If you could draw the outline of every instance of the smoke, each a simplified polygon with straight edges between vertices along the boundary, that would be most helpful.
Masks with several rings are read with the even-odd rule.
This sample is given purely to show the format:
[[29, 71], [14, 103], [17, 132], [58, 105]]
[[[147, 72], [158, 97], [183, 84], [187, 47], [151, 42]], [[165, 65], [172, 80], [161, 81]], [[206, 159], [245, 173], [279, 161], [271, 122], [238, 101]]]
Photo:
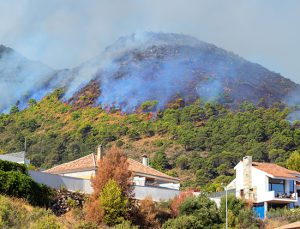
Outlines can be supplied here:
[[31, 62], [19, 54], [3, 46], [0, 46], [0, 75], [1, 79], [0, 86], [0, 111], [5, 111], [7, 112], [10, 107], [15, 104], [20, 100], [20, 108], [24, 107], [24, 103], [21, 99], [32, 95], [31, 97], [39, 100], [47, 94], [47, 90], [37, 90], [41, 87], [49, 80], [51, 75], [53, 71], [48, 67], [40, 63], [35, 62]]
[[[40, 99], [57, 88], [65, 88], [63, 100], [67, 101], [93, 80], [99, 83], [100, 94], [95, 105], [99, 105], [104, 108], [113, 107], [120, 109], [124, 112], [134, 112], [144, 101], [158, 100], [157, 109], [162, 109], [170, 102], [180, 97], [189, 102], [195, 101], [199, 97], [207, 101], [221, 101], [223, 93], [230, 91], [231, 101], [242, 101], [246, 99], [256, 103], [261, 97], [274, 92], [264, 88], [264, 84], [273, 83], [272, 73], [264, 68], [246, 61], [238, 56], [189, 36], [177, 34], [143, 32], [134, 34], [128, 37], [122, 37], [106, 49], [99, 55], [75, 68], [56, 71], [36, 62], [31, 62], [15, 52], [2, 52], [0, 60], [0, 71], [1, 75], [0, 88], [0, 97], [0, 111], [6, 111], [19, 100], [21, 101], [20, 107], [24, 108], [29, 98]], [[284, 87], [287, 80], [275, 74], [280, 81], [278, 88]], [[294, 94], [291, 98], [297, 98]], [[243, 89], [238, 88], [241, 84]]]
[[297, 120], [300, 120], [300, 88], [299, 84], [297, 88], [296, 88], [287, 95], [284, 102], [289, 106], [292, 111], [287, 117], [287, 121], [288, 119], [291, 123]]

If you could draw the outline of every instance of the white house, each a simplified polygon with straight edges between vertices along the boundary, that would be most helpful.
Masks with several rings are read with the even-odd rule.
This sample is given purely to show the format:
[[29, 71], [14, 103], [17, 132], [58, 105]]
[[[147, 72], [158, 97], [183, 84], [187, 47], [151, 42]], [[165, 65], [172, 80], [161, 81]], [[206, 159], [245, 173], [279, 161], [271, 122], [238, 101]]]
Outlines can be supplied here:
[[235, 166], [236, 176], [235, 180], [228, 185], [227, 189], [235, 188], [236, 197], [245, 199], [245, 200], [253, 203], [254, 210], [260, 218], [265, 218], [267, 211], [271, 208], [278, 208], [285, 207], [292, 208], [300, 206], [300, 198], [297, 197], [300, 193], [300, 173], [296, 171], [292, 171], [272, 163], [265, 163], [253, 162], [251, 156], [247, 156]]
[[[133, 181], [134, 185], [139, 186], [144, 186], [159, 187], [171, 189], [179, 190], [180, 186], [180, 179], [170, 176], [152, 168], [149, 165], [147, 156], [143, 154], [142, 163], [132, 159], [128, 158], [129, 169], [133, 174]], [[98, 165], [97, 161], [102, 157], [102, 148], [100, 145], [97, 149], [97, 154], [92, 153], [86, 156], [80, 158], [76, 160], [56, 166], [50, 169], [42, 171], [46, 173], [55, 174], [63, 176], [74, 177], [78, 178], [89, 179], [96, 174], [97, 169]]]

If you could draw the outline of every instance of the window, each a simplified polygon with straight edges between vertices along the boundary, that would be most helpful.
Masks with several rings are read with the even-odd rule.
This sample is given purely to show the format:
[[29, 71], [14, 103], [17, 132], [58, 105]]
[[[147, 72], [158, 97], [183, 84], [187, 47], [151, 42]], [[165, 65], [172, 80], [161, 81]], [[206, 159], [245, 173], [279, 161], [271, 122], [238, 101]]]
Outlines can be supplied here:
[[269, 191], [275, 191], [275, 196], [277, 196], [281, 195], [285, 193], [285, 180], [281, 179], [275, 179], [269, 178]]
[[294, 193], [295, 191], [294, 180], [289, 180], [289, 188], [290, 192]]
[[240, 191], [240, 197], [243, 198], [244, 198], [244, 190], [242, 188]]

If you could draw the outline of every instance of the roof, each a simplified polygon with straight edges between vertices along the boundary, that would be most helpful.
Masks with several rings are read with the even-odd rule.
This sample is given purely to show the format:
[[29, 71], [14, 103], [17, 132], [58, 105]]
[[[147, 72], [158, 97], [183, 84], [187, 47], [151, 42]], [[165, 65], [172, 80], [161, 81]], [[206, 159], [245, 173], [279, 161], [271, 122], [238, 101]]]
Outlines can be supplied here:
[[96, 163], [95, 156], [92, 152], [92, 154], [87, 155], [76, 160], [65, 163], [59, 165], [44, 171], [44, 172], [48, 173], [57, 174], [80, 171], [84, 171], [92, 169], [96, 169]]
[[29, 163], [29, 159], [28, 161], [25, 157], [25, 151], [23, 151], [19, 152], [6, 154], [2, 154], [0, 155], [0, 159], [3, 160], [19, 163]]
[[290, 178], [296, 178], [300, 176], [300, 173], [296, 171], [287, 169], [278, 165], [271, 163], [266, 163], [252, 162], [252, 166], [275, 177]]
[[129, 170], [135, 173], [137, 173], [143, 175], [150, 175], [163, 178], [168, 179], [179, 182], [181, 180], [178, 178], [173, 177], [163, 173], [155, 169], [148, 166], [146, 166], [139, 162], [132, 159], [128, 158], [129, 166]]
[[[93, 153], [86, 156], [80, 158], [76, 160], [56, 166], [50, 169], [43, 171], [47, 173], [58, 174], [59, 174], [71, 172], [76, 172], [90, 170], [95, 170], [97, 169], [96, 158], [95, 154]], [[158, 177], [162, 179], [164, 179], [171, 180], [175, 182], [181, 181], [177, 178], [168, 175], [154, 169], [148, 166], [146, 166], [139, 162], [129, 158], [128, 160], [129, 166], [129, 170], [138, 175], [145, 176], [149, 176]]]

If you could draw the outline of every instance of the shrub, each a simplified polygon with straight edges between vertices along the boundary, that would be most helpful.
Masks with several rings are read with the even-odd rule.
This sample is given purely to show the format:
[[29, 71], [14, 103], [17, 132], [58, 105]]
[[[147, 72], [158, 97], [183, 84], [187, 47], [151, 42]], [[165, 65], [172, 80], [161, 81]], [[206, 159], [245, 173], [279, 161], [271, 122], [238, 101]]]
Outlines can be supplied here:
[[282, 208], [284, 209], [270, 209], [267, 214], [268, 219], [273, 219], [282, 221], [295, 222], [300, 220], [300, 208], [292, 209]]
[[180, 215], [192, 215], [196, 217], [199, 222], [199, 224], [203, 225], [205, 227], [211, 227], [214, 225], [220, 224], [221, 222], [219, 211], [214, 201], [210, 200], [205, 194], [201, 194], [197, 197], [190, 197], [185, 200], [180, 206], [179, 209]]
[[138, 208], [139, 212], [140, 219], [138, 223], [141, 227], [142, 228], [159, 228], [160, 225], [157, 219], [159, 212], [157, 208], [151, 198], [147, 198], [141, 201], [140, 200], [139, 209]]
[[[227, 200], [228, 211], [229, 209], [236, 218], [239, 214], [241, 210], [245, 208], [245, 202], [242, 200], [237, 198], [233, 195], [228, 195]], [[220, 211], [223, 222], [225, 222], [226, 212], [226, 197], [223, 197], [221, 198]]]
[[11, 171], [15, 171], [25, 174], [27, 174], [27, 169], [25, 165], [20, 164], [8, 161], [2, 160], [0, 160], [0, 171], [4, 171], [6, 172]]
[[62, 229], [64, 228], [60, 222], [58, 222], [57, 218], [53, 215], [49, 215], [51, 216], [45, 216], [37, 220], [37, 221], [30, 225], [29, 229]]
[[195, 229], [208, 228], [202, 225], [201, 224], [195, 216], [191, 215], [187, 216], [188, 215], [178, 216], [177, 218], [168, 220], [167, 222], [163, 224], [162, 229]]
[[39, 184], [32, 180], [30, 176], [23, 174], [19, 172], [11, 171], [8, 172], [0, 171], [0, 193], [20, 198], [24, 198], [32, 204], [41, 206], [44, 205], [48, 205], [49, 201], [49, 197], [51, 196], [51, 189], [50, 189], [44, 185]]
[[38, 220], [44, 217], [48, 216], [52, 216], [54, 215], [50, 212], [52, 211], [47, 211], [41, 208], [34, 208], [30, 207], [30, 208], [24, 206], [29, 206], [27, 205], [29, 204], [24, 201], [16, 199], [12, 199], [8, 197], [0, 195], [0, 228], [6, 229], [7, 228], [27, 228], [32, 224], [33, 224]]
[[74, 228], [77, 229], [96, 229], [98, 228], [97, 225], [92, 222], [81, 222], [77, 224], [77, 226], [76, 224]]
[[130, 221], [123, 221], [123, 222], [113, 227], [113, 229], [138, 229], [139, 227], [131, 225]]
[[128, 202], [128, 199], [123, 196], [121, 188], [120, 188], [115, 180], [109, 180], [105, 185], [101, 193], [100, 198], [100, 205], [103, 210], [103, 222], [108, 225], [110, 226], [118, 224], [124, 221], [126, 215], [128, 210], [127, 206]]
[[193, 196], [193, 192], [192, 190], [190, 191], [184, 191], [180, 192], [180, 194], [173, 199], [171, 203], [171, 211], [173, 216], [177, 216], [179, 213], [179, 206], [187, 199], [185, 198], [191, 197]]

